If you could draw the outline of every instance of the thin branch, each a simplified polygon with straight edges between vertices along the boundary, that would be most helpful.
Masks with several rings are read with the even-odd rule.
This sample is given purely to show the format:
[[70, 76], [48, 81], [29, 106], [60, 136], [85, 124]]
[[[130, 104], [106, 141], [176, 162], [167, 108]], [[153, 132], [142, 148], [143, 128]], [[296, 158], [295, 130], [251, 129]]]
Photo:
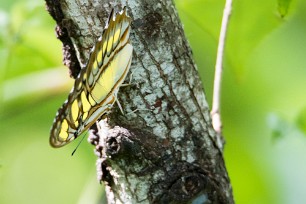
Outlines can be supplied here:
[[211, 114], [212, 116], [212, 123], [214, 128], [218, 134], [221, 134], [222, 126], [222, 124], [220, 114], [220, 103], [221, 87], [221, 83], [223, 64], [223, 59], [225, 43], [227, 30], [230, 14], [231, 14], [232, 0], [226, 0], [226, 2], [223, 14], [221, 30], [220, 29], [219, 43], [218, 47], [216, 63], [215, 70], [214, 86], [213, 95], [213, 101]]

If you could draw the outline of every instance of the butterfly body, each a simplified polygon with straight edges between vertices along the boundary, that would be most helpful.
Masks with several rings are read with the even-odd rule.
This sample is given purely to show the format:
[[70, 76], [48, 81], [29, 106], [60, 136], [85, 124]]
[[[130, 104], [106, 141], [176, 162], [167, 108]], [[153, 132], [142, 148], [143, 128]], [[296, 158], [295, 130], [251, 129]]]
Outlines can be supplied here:
[[112, 11], [109, 19], [108, 24], [104, 30], [102, 35], [91, 52], [89, 60], [85, 68], [81, 70], [67, 99], [58, 111], [51, 129], [50, 138], [50, 143], [52, 147], [60, 147], [66, 145], [80, 135], [89, 128], [101, 117], [109, 113], [116, 99], [119, 88], [123, 82], [129, 70], [132, 58], [133, 47], [129, 42], [129, 36], [131, 19], [126, 14], [125, 9], [115, 16]]

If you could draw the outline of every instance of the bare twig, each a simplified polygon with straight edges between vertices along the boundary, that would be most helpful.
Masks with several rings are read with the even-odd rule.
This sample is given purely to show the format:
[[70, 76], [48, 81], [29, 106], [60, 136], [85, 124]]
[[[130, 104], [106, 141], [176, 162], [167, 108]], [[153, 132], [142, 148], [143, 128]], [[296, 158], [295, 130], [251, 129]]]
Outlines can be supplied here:
[[221, 134], [222, 126], [222, 124], [220, 116], [220, 103], [221, 85], [221, 81], [223, 65], [223, 59], [225, 42], [227, 29], [230, 15], [231, 14], [232, 0], [226, 0], [226, 2], [223, 14], [221, 30], [220, 29], [219, 43], [218, 47], [216, 64], [215, 69], [214, 87], [213, 96], [213, 101], [211, 114], [212, 116], [212, 122], [213, 126], [217, 133]]

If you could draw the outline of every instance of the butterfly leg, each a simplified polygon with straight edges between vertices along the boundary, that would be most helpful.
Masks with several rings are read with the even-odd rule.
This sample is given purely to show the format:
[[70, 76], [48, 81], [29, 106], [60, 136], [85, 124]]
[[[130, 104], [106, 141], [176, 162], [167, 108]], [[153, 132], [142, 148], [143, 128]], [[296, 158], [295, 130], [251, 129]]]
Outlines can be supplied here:
[[134, 112], [143, 111], [153, 111], [153, 110], [145, 108], [136, 108], [136, 109], [131, 111], [126, 114], [126, 115], [136, 113]]
[[115, 96], [115, 100], [122, 114], [124, 115], [124, 112], [120, 103], [116, 95]]
[[122, 84], [121, 83], [120, 87], [130, 86], [132, 83], [131, 84], [134, 72], [133, 70], [130, 75], [130, 78], [128, 83]]

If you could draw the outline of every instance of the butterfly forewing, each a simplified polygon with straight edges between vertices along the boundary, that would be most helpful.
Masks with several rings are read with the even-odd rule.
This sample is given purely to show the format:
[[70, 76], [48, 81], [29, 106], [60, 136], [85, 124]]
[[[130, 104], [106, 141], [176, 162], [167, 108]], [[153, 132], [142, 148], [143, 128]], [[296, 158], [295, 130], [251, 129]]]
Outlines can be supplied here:
[[123, 11], [116, 15], [112, 13], [100, 39], [98, 41], [93, 49], [86, 67], [82, 69], [75, 82], [74, 86], [69, 95], [68, 98], [58, 111], [51, 129], [50, 140], [51, 147], [61, 147], [72, 141], [86, 130], [100, 117], [108, 112], [114, 103], [116, 98], [116, 95], [128, 72], [131, 62], [133, 48], [129, 41], [129, 36], [131, 19], [126, 14], [125, 8]]

